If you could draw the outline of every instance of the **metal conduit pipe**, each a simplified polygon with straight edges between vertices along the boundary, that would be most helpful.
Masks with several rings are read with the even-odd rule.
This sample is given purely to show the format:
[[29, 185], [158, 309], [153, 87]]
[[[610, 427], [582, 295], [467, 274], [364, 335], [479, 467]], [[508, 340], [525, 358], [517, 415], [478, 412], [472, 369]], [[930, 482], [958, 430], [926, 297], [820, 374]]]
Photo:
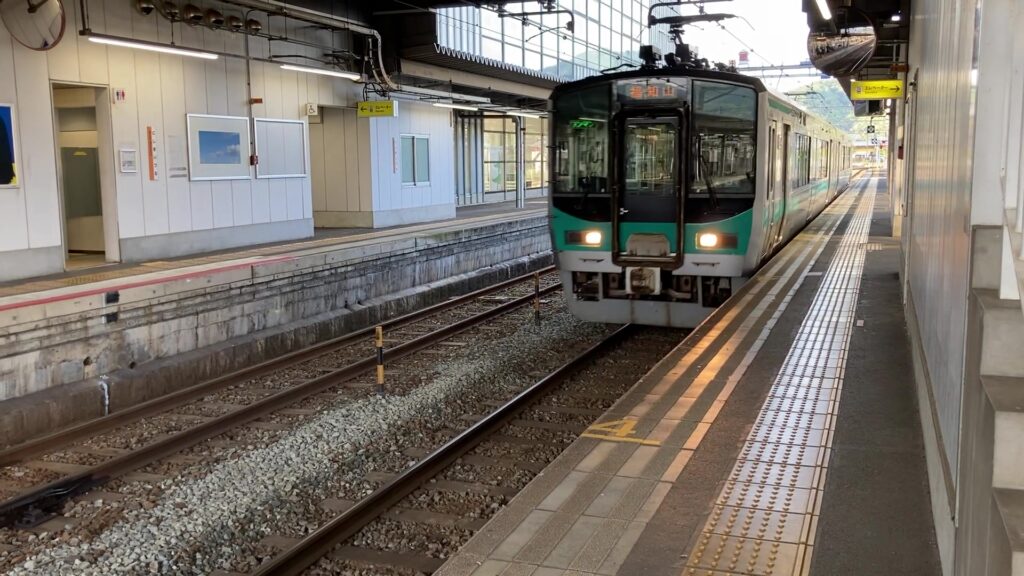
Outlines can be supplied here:
[[382, 83], [392, 90], [400, 89], [388, 76], [383, 63], [382, 42], [380, 33], [374, 29], [348, 19], [304, 8], [289, 5], [273, 0], [221, 0], [223, 3], [253, 10], [264, 12], [268, 14], [284, 16], [306, 22], [340, 30], [347, 30], [370, 37], [376, 42], [376, 63], [380, 70]]

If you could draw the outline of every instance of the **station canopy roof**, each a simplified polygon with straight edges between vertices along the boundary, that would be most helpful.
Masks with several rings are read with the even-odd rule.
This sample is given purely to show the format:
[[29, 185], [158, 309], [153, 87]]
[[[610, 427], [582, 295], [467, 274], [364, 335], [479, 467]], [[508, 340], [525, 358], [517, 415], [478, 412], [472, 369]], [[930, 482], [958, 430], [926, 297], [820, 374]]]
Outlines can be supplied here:
[[[476, 3], [415, 0], [358, 0], [367, 15], [370, 24], [381, 33], [389, 72], [401, 86], [437, 94], [440, 100], [477, 107], [482, 111], [504, 111], [511, 110], [544, 112], [550, 91], [563, 80], [545, 73], [439, 45], [435, 8], [458, 6], [480, 6]], [[429, 100], [432, 96], [420, 96]]]

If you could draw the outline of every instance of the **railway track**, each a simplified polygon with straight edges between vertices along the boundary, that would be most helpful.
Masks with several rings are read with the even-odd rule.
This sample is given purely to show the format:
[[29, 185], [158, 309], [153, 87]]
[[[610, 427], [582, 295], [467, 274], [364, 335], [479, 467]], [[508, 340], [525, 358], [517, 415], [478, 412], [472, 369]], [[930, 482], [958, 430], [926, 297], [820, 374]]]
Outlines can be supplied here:
[[[506, 402], [494, 402], [498, 406], [486, 416], [465, 416], [474, 423], [434, 450], [406, 449], [407, 455], [420, 457], [416, 463], [390, 479], [378, 478], [380, 485], [372, 494], [354, 503], [330, 498], [321, 507], [337, 514], [302, 540], [276, 535], [265, 540], [267, 549], [280, 549], [251, 574], [255, 576], [298, 575], [315, 566], [313, 573], [429, 574], [486, 522], [477, 506], [459, 505], [461, 499], [473, 500], [481, 493], [507, 501], [525, 485], [529, 478], [539, 472], [683, 338], [679, 331], [665, 329], [641, 329], [625, 325], [542, 378]], [[382, 540], [397, 541], [395, 523], [416, 523], [423, 542], [449, 542], [448, 546], [431, 544], [430, 549], [379, 546]], [[374, 523], [382, 524], [376, 531], [385, 538], [373, 538]], [[497, 507], [491, 505], [484, 514], [493, 514]]]
[[[179, 391], [0, 452], [0, 493], [9, 496], [0, 503], [0, 527], [30, 527], [51, 518], [64, 502], [113, 480], [244, 425], [259, 424], [270, 415], [286, 421], [316, 413], [315, 408], [288, 408], [327, 392], [349, 383], [374, 369], [378, 360], [372, 352], [373, 327], [357, 331]], [[521, 276], [382, 323], [385, 339], [384, 362], [393, 362], [429, 348], [532, 302], [560, 288], [552, 267], [535, 274]], [[284, 426], [272, 421], [263, 423], [270, 429]], [[27, 479], [27, 486], [18, 486], [20, 479]], [[363, 388], [354, 394], [367, 394]]]

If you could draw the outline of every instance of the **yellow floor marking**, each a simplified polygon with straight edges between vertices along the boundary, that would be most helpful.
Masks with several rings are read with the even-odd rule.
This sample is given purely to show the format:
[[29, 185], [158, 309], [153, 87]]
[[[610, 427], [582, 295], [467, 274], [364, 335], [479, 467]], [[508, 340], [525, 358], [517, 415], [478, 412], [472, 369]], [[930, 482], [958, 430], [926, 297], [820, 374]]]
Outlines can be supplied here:
[[661, 442], [652, 440], [648, 440], [634, 437], [636, 434], [635, 429], [637, 422], [635, 419], [620, 419], [590, 426], [580, 437], [620, 442], [638, 443], [638, 444], [654, 446], [661, 446]]

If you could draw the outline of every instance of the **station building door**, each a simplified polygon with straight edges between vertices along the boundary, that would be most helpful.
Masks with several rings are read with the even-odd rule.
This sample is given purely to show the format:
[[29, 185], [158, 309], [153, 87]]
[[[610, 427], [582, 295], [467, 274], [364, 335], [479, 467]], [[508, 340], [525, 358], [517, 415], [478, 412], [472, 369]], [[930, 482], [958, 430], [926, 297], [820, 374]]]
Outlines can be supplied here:
[[[113, 208], [116, 204], [114, 181], [114, 158], [111, 141], [110, 115], [106, 88], [102, 87], [62, 84], [52, 84], [56, 151], [60, 182], [64, 245], [66, 253], [65, 268], [71, 270], [101, 265], [119, 260], [116, 220]], [[139, 150], [125, 149], [121, 169], [127, 171], [138, 170]]]

